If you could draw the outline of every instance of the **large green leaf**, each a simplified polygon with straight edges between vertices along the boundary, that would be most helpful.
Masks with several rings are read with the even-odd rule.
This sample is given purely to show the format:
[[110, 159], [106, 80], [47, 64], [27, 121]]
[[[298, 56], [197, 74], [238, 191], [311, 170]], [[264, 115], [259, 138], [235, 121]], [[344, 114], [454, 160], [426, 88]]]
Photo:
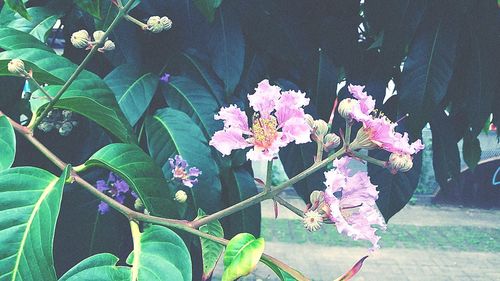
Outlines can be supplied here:
[[100, 7], [100, 0], [74, 0], [74, 3], [83, 10], [90, 14], [91, 15], [96, 18], [101, 18]]
[[117, 266], [118, 258], [112, 254], [106, 253], [102, 253], [90, 257], [80, 262], [63, 275], [58, 281], [80, 281], [84, 280], [101, 281], [123, 281], [130, 280], [130, 269], [127, 267]]
[[1, 154], [0, 161], [0, 171], [10, 168], [14, 161], [16, 150], [16, 140], [14, 131], [12, 126], [10, 122], [6, 116], [2, 115], [0, 118], [0, 156]]
[[113, 92], [119, 105], [125, 116], [131, 125], [134, 126], [145, 111], [149, 105], [155, 93], [159, 79], [158, 75], [150, 73], [142, 74], [137, 68], [137, 66], [129, 64], [124, 64], [116, 68], [103, 79]]
[[167, 89], [163, 93], [169, 106], [184, 112], [188, 115], [192, 117], [195, 122], [200, 125], [207, 138], [211, 138], [217, 130], [222, 128], [222, 124], [214, 119], [214, 115], [219, 111], [219, 105], [213, 96], [209, 93], [207, 89], [200, 85], [196, 82], [186, 77], [171, 77]]
[[216, 164], [211, 155], [211, 151], [201, 130], [185, 113], [171, 108], [165, 108], [157, 111], [154, 116], [147, 116], [145, 125], [149, 151], [152, 156], [158, 164], [162, 167], [164, 175], [168, 178], [172, 176], [168, 159], [177, 154], [181, 155], [190, 165], [198, 168], [203, 172], [198, 178], [198, 183], [192, 188], [196, 205], [209, 213], [213, 213], [221, 208], [221, 184], [219, 178], [219, 172]]
[[227, 7], [221, 6], [217, 12], [215, 23], [212, 27], [211, 37], [210, 38], [209, 47], [211, 54], [211, 61], [212, 67], [224, 83], [226, 94], [228, 95], [232, 94], [238, 83], [242, 74], [245, 54], [245, 47], [244, 40], [239, 21], [235, 12], [230, 12]]
[[[115, 99], [111, 91], [101, 79], [86, 79], [82, 77], [75, 80], [60, 99], [55, 103], [54, 107], [65, 109], [78, 113], [86, 117], [95, 122], [107, 130], [121, 141], [128, 143], [136, 143], [136, 139], [131, 127], [123, 114], [119, 109]], [[39, 89], [32, 94], [32, 101], [43, 101], [40, 103], [32, 103], [32, 109], [41, 115], [44, 105], [37, 108], [36, 104], [46, 104], [47, 101]], [[51, 96], [55, 96], [62, 86], [48, 86], [44, 88]]]
[[264, 250], [265, 242], [263, 238], [256, 239], [254, 236], [248, 233], [240, 233], [231, 239], [228, 244], [224, 256], [224, 272], [222, 278], [223, 281], [230, 281], [235, 280], [252, 272], [255, 268]]
[[[203, 273], [202, 280], [207, 280], [211, 276], [220, 257], [225, 246], [210, 240], [200, 237], [201, 246], [202, 250], [203, 268]], [[218, 220], [214, 220], [205, 225], [200, 226], [199, 230], [203, 232], [220, 238], [224, 238], [224, 232], [222, 226]], [[196, 220], [206, 216], [205, 212], [199, 208]]]
[[154, 226], [147, 227], [143, 233], [137, 234], [132, 229], [133, 235], [138, 235], [140, 240], [136, 248], [134, 245], [134, 250], [127, 259], [127, 263], [133, 266], [132, 271], [132, 276], [138, 276], [137, 280], [158, 281], [162, 281], [168, 278], [168, 280], [185, 281], [191, 281], [192, 277], [191, 258], [188, 250], [182, 239], [174, 232], [168, 228], [152, 225]]
[[[242, 201], [252, 196], [257, 194], [257, 187], [251, 174], [243, 167], [238, 168], [224, 169], [221, 173], [221, 177], [223, 184], [223, 196], [225, 205], [230, 206]], [[247, 232], [256, 236], [260, 236], [261, 214], [260, 204], [257, 204], [226, 217], [223, 222], [226, 229], [226, 235], [230, 237], [240, 232]]]
[[0, 14], [0, 26], [13, 28], [23, 32], [28, 33], [32, 35], [40, 41], [45, 42], [53, 27], [59, 18], [63, 15], [60, 11], [56, 11], [45, 7], [34, 7], [26, 9], [31, 17], [31, 20], [28, 20], [14, 13], [10, 10], [4, 7]]
[[0, 280], [56, 280], [52, 252], [52, 245], [56, 222], [58, 216], [64, 184], [69, 173], [69, 167], [65, 169], [60, 178], [56, 177], [48, 172], [38, 168], [28, 167], [19, 167], [0, 172], [0, 211], [2, 215], [0, 219]]
[[10, 9], [16, 12], [24, 18], [28, 20], [31, 20], [30, 15], [29, 15], [23, 0], [5, 0], [5, 2]]
[[329, 117], [332, 110], [334, 101], [336, 97], [336, 93], [338, 76], [338, 71], [328, 56], [321, 48], [318, 52], [318, 61], [316, 81], [316, 85], [314, 93], [311, 97], [311, 105], [314, 105], [318, 113], [318, 116], [324, 120], [328, 120]]
[[194, 2], [196, 7], [197, 7], [210, 22], [213, 22], [215, 13], [217, 8], [221, 5], [222, 1], [223, 0], [195, 0]]
[[405, 62], [398, 91], [400, 105], [402, 113], [409, 113], [411, 117], [406, 120], [411, 132], [418, 133], [431, 118], [432, 111], [436, 109], [437, 105], [441, 102], [445, 95], [453, 70], [458, 33], [457, 14], [456, 8], [449, 9], [444, 7], [438, 3], [435, 4], [421, 22], [409, 51], [408, 57]]
[[44, 50], [52, 52], [52, 50], [33, 36], [24, 32], [12, 28], [6, 27], [0, 27], [0, 48], [5, 50], [9, 50], [27, 48], [35, 48]]
[[102, 167], [111, 170], [127, 181], [142, 200], [146, 208], [150, 213], [164, 217], [178, 217], [177, 206], [178, 202], [174, 201], [174, 191], [170, 189], [169, 185], [163, 176], [161, 169], [157, 165], [149, 156], [136, 145], [116, 143], [108, 145], [101, 149], [91, 156], [85, 164], [86, 167]]

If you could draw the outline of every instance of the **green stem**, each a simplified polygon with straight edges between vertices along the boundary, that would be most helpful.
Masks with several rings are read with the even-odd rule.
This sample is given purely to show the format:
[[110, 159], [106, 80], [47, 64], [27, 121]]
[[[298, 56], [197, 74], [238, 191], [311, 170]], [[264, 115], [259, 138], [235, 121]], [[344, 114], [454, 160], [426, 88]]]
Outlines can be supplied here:
[[269, 160], [267, 163], [266, 181], [265, 182], [264, 192], [269, 192], [271, 188], [272, 176], [273, 160]]
[[373, 164], [377, 165], [381, 167], [385, 167], [387, 166], [387, 162], [382, 160], [377, 159], [361, 153], [357, 151], [352, 151], [352, 154], [356, 157], [366, 161]]
[[127, 20], [137, 25], [143, 30], [147, 30], [148, 26], [148, 25], [127, 14], [123, 17]]
[[286, 188], [294, 184], [315, 172], [324, 167], [334, 160], [340, 156], [345, 152], [345, 148], [341, 148], [336, 152], [331, 155], [327, 158], [319, 162], [314, 164], [305, 170], [293, 177], [287, 181], [275, 187], [267, 193], [265, 191], [246, 199], [236, 204], [212, 214], [194, 221], [191, 223], [193, 227], [197, 228], [202, 225], [206, 224], [211, 221], [216, 220], [234, 213], [244, 209], [248, 207], [261, 202], [268, 199], [271, 199], [277, 195]]
[[290, 203], [284, 199], [278, 196], [275, 196], [274, 198], [278, 203], [294, 213], [301, 217], [304, 217], [304, 212]]
[[345, 133], [344, 138], [344, 142], [343, 147], [347, 150], [351, 141], [351, 128], [352, 126], [350, 122], [348, 121], [346, 121]]
[[85, 67], [101, 45], [105, 42], [106, 38], [110, 35], [112, 31], [126, 14], [134, 2], [136, 0], [129, 0], [122, 10], [120, 8], [118, 13], [102, 37], [97, 43], [93, 45], [90, 51], [74, 72], [57, 93], [56, 95], [45, 108], [42, 112], [35, 120], [35, 121], [30, 123], [29, 128], [31, 129], [36, 128], [46, 115], [54, 106], [56, 102], [57, 102], [78, 76], [85, 68]]
[[49, 101], [52, 101], [53, 99], [45, 89], [30, 75], [27, 75], [28, 79], [35, 84], [36, 87], [47, 97]]
[[323, 142], [324, 141], [320, 140], [318, 141], [317, 142], [317, 149], [315, 162], [320, 162], [322, 160], [323, 156]]
[[140, 258], [141, 246], [140, 240], [141, 234], [140, 232], [138, 223], [132, 220], [130, 220], [131, 236], [132, 234], [133, 244], [134, 256], [132, 264], [132, 273], [131, 280], [135, 281], [136, 280], [138, 279], [138, 271]]

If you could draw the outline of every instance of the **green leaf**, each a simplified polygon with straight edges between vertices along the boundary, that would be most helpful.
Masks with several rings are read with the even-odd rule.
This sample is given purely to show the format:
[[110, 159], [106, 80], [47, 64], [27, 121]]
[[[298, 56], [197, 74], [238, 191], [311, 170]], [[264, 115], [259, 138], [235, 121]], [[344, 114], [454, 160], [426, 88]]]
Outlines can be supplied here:
[[[93, 78], [87, 79], [80, 77], [75, 80], [60, 99], [55, 103], [54, 107], [69, 110], [82, 115], [97, 123], [119, 139], [120, 141], [128, 143], [136, 143], [136, 139], [131, 127], [122, 112], [121, 112], [111, 91], [102, 80]], [[41, 101], [38, 105], [48, 103], [39, 89], [33, 93], [32, 98], [36, 100]], [[58, 85], [56, 86], [49, 86], [45, 87], [46, 90], [53, 98], [62, 87]], [[39, 115], [43, 109], [44, 105], [37, 108], [37, 104], [32, 103], [32, 109], [34, 104], [36, 105], [34, 109]]]
[[137, 280], [158, 281], [163, 281], [166, 277], [169, 280], [188, 281], [192, 281], [192, 271], [191, 258], [188, 250], [182, 239], [174, 232], [167, 228], [154, 225], [146, 228], [144, 232], [136, 235], [132, 229], [133, 235], [140, 236], [133, 239], [140, 238], [139, 243], [134, 243], [134, 250], [127, 259], [127, 263], [133, 266], [132, 271], [132, 276], [137, 275]]
[[24, 32], [12, 28], [6, 27], [0, 27], [0, 48], [5, 50], [9, 50], [27, 48], [35, 48], [51, 52], [53, 52], [52, 50], [33, 36]]
[[150, 73], [143, 74], [138, 70], [136, 65], [124, 64], [116, 68], [103, 79], [113, 92], [119, 105], [125, 116], [131, 125], [134, 126], [145, 111], [149, 105], [155, 93], [159, 80], [158, 75]]
[[309, 280], [308, 278], [303, 275], [299, 272], [291, 268], [286, 268], [280, 267], [279, 263], [280, 262], [275, 260], [275, 259], [268, 256], [262, 256], [260, 261], [269, 267], [282, 281], [293, 281], [297, 280], [300, 281], [305, 280], [303, 281]]
[[198, 177], [198, 181], [192, 189], [194, 196], [196, 207], [204, 209], [209, 213], [213, 213], [221, 208], [221, 184], [219, 178], [219, 171], [210, 151], [207, 141], [199, 127], [183, 112], [170, 108], [158, 110], [154, 116], [148, 116], [145, 122], [145, 126], [148, 143], [149, 152], [157, 163], [161, 166], [165, 177], [172, 178], [171, 169], [168, 160], [177, 154], [181, 155], [188, 163], [192, 167], [198, 167], [203, 173]]
[[111, 170], [127, 181], [140, 198], [148, 211], [154, 215], [158, 215], [164, 217], [178, 217], [177, 206], [178, 202], [174, 201], [174, 191], [171, 190], [167, 182], [164, 178], [161, 170], [151, 158], [136, 145], [115, 143], [104, 147], [91, 156], [85, 164], [86, 167], [102, 167]]
[[[220, 257], [225, 246], [210, 240], [200, 237], [201, 246], [202, 250], [203, 268], [203, 273], [202, 280], [207, 280], [211, 276]], [[224, 238], [224, 234], [222, 226], [218, 220], [214, 220], [205, 225], [200, 226], [199, 230], [203, 232], [220, 238]], [[205, 212], [201, 209], [198, 209], [198, 215], [196, 219], [199, 219], [206, 216]]]
[[96, 18], [101, 18], [100, 7], [100, 0], [74, 0], [74, 3], [83, 10], [91, 15]]
[[200, 12], [210, 21], [208, 22], [213, 22], [215, 13], [217, 8], [221, 5], [222, 1], [223, 0], [195, 0], [194, 2], [196, 7], [200, 10]]
[[10, 10], [3, 8], [0, 14], [0, 26], [12, 28], [32, 35], [36, 38], [42, 42], [46, 42], [47, 38], [58, 19], [64, 15], [60, 11], [56, 11], [45, 7], [33, 7], [27, 9], [28, 12], [32, 19], [28, 20], [18, 15], [13, 13]]
[[80, 262], [64, 274], [58, 281], [79, 281], [83, 280], [102, 281], [107, 281], [111, 280], [116, 281], [123, 281], [130, 280], [130, 269], [126, 267], [116, 265], [119, 259], [114, 255], [107, 253], [102, 253], [90, 257]]
[[318, 53], [318, 70], [316, 80], [316, 87], [314, 95], [311, 96], [311, 102], [315, 107], [318, 113], [318, 116], [324, 120], [328, 120], [333, 107], [333, 103], [336, 97], [338, 71], [328, 56], [324, 51], [320, 49]]
[[226, 95], [231, 95], [239, 82], [243, 71], [245, 52], [245, 47], [244, 40], [238, 18], [236, 18], [236, 13], [226, 12], [222, 6], [218, 11], [215, 23], [212, 27], [212, 30], [208, 47], [210, 51], [211, 63], [212, 67], [221, 80], [224, 82]]
[[455, 58], [458, 33], [458, 28], [456, 7], [449, 9], [437, 6], [430, 9], [427, 18], [425, 16], [417, 31], [406, 60], [405, 61], [398, 92], [400, 108], [403, 113], [409, 113], [410, 117], [406, 121], [411, 132], [416, 133], [420, 131], [423, 127], [431, 118], [432, 113], [441, 102], [445, 95], [453, 70], [453, 65]]
[[228, 244], [224, 256], [224, 272], [222, 277], [222, 281], [231, 281], [243, 276], [247, 275], [254, 270], [264, 250], [265, 242], [263, 238], [256, 239], [254, 236], [248, 233], [240, 233], [231, 239]]
[[0, 115], [0, 156], [1, 154], [0, 161], [0, 171], [10, 168], [14, 161], [16, 150], [16, 142], [15, 133], [13, 128], [8, 119], [5, 115]]
[[16, 12], [20, 15], [27, 20], [31, 20], [31, 18], [26, 9], [26, 7], [23, 0], [5, 0], [5, 2], [10, 9]]
[[163, 93], [169, 106], [184, 112], [188, 115], [192, 117], [195, 122], [200, 125], [207, 139], [212, 137], [216, 131], [222, 128], [222, 124], [214, 119], [214, 115], [219, 111], [219, 105], [213, 96], [209, 93], [207, 89], [200, 85], [196, 82], [186, 77], [171, 77], [167, 89]]
[[470, 131], [465, 134], [465, 135], [463, 139], [463, 158], [468, 167], [472, 170], [474, 170], [480, 160], [481, 156], [481, 148], [480, 143], [477, 137], [474, 137]]
[[[242, 167], [238, 168], [226, 169], [221, 172], [221, 177], [223, 184], [223, 197], [225, 206], [230, 206], [240, 202], [258, 193], [254, 179], [250, 173]], [[227, 235], [232, 236], [240, 232], [247, 232], [256, 236], [260, 236], [261, 214], [260, 204], [256, 204], [252, 206], [235, 213], [225, 218], [224, 222], [226, 229]]]
[[69, 173], [69, 166], [65, 169], [60, 178], [38, 168], [30, 167], [21, 167], [0, 171], [0, 211], [2, 215], [0, 219], [0, 280], [56, 280], [52, 252], [54, 233], [60, 206], [64, 184]]
[[[118, 14], [118, 10], [116, 6], [111, 2], [113, 1], [104, 0], [106, 1], [100, 1], [99, 9], [100, 11], [100, 17], [95, 19], [94, 18], [95, 25], [95, 29], [98, 30], [106, 30], [111, 24], [114, 19], [117, 15]], [[134, 9], [140, 2], [140, 0], [136, 0], [134, 4], [133, 3], [130, 9], [130, 10]]]

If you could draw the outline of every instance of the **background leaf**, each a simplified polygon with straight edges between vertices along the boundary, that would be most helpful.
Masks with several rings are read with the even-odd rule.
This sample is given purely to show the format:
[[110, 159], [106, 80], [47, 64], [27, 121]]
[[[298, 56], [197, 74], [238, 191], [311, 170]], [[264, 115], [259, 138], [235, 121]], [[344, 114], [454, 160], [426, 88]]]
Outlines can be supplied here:
[[217, 8], [221, 5], [222, 1], [223, 0], [195, 0], [194, 2], [196, 7], [197, 7], [210, 22], [213, 22], [215, 13]]
[[477, 165], [480, 160], [481, 156], [481, 150], [480, 143], [477, 137], [472, 137], [471, 133], [467, 133], [463, 139], [463, 158], [468, 167], [473, 170]]
[[90, 257], [82, 261], [67, 272], [58, 281], [74, 281], [85, 280], [106, 281], [110, 280], [117, 281], [123, 281], [130, 280], [130, 271], [128, 267], [117, 266], [118, 258], [112, 254], [102, 253]]
[[32, 19], [31, 18], [26, 9], [26, 7], [23, 0], [5, 0], [5, 2], [10, 9], [16, 12], [23, 17], [28, 20]]
[[6, 27], [0, 27], [0, 48], [6, 50], [10, 50], [26, 48], [35, 48], [51, 52], [53, 52], [52, 50], [32, 35], [26, 33], [12, 28]]
[[4, 7], [0, 13], [0, 26], [12, 28], [32, 35], [42, 42], [46, 42], [47, 38], [58, 19], [62, 17], [63, 13], [46, 7], [32, 7], [27, 9], [31, 19], [29, 20], [18, 15], [9, 10]]
[[4, 114], [0, 118], [0, 153], [1, 157], [0, 158], [0, 171], [10, 168], [14, 161], [15, 156], [16, 152], [16, 139], [15, 135], [14, 130], [8, 119]]
[[[201, 246], [202, 250], [203, 266], [203, 273], [202, 280], [207, 280], [211, 276], [220, 257], [225, 246], [210, 240], [200, 237]], [[224, 232], [222, 226], [218, 220], [215, 220], [199, 227], [199, 230], [203, 232], [220, 238], [224, 238]], [[198, 215], [196, 219], [200, 219], [206, 215], [202, 209], [198, 209]]]
[[62, 196], [62, 191], [69, 172], [69, 167], [65, 169], [60, 178], [58, 178], [47, 172], [38, 168], [28, 167], [21, 167], [0, 171], [0, 210], [2, 214], [0, 221], [0, 279], [45, 280], [56, 280], [52, 252], [54, 233]]
[[240, 277], [247, 275], [254, 270], [264, 250], [265, 243], [263, 238], [256, 239], [254, 236], [248, 233], [240, 233], [231, 239], [226, 247], [226, 250], [224, 256], [224, 272], [222, 278], [223, 281], [230, 281], [238, 279]]
[[125, 64], [116, 68], [103, 79], [113, 92], [120, 107], [125, 116], [131, 125], [134, 126], [145, 111], [149, 105], [155, 93], [159, 79], [158, 75], [150, 73], [141, 73], [135, 65]]
[[101, 0], [74, 0], [74, 3], [83, 10], [91, 15], [96, 18], [101, 18], [100, 8], [100, 4]]

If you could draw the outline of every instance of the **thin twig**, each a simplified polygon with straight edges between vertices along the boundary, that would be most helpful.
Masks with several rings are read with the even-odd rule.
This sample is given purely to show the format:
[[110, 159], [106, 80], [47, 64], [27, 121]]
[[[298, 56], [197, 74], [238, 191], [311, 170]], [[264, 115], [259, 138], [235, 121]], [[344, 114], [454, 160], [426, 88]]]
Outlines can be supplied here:
[[275, 196], [274, 199], [280, 204], [294, 213], [303, 218], [304, 216], [304, 212], [287, 201], [281, 197], [279, 196]]

